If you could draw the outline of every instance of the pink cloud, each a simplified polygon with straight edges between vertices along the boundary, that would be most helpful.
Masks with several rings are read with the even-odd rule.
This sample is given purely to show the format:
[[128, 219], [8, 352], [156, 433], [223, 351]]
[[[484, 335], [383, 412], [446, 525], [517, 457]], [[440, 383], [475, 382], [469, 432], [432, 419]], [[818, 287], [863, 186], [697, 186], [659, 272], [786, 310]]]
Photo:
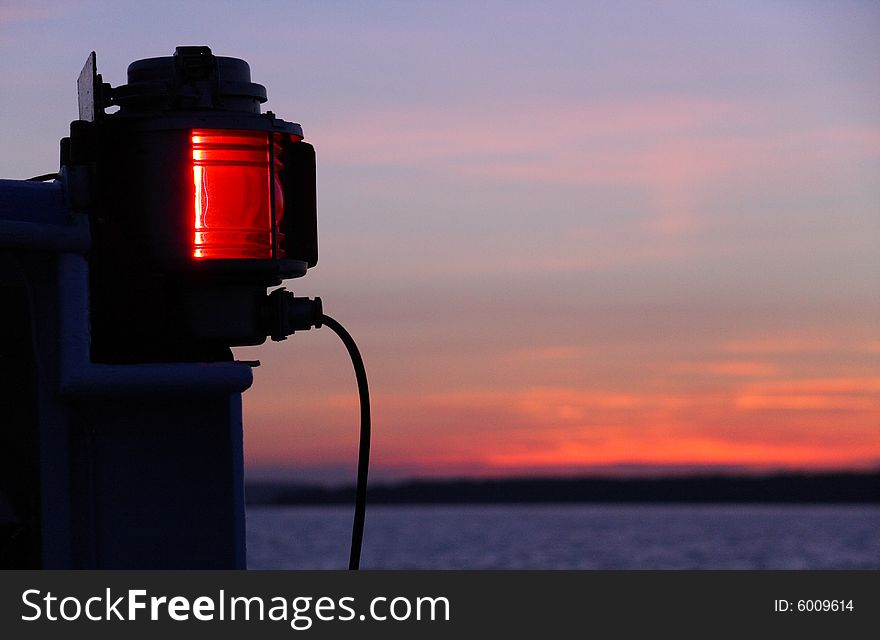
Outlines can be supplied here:
[[715, 376], [746, 377], [762, 377], [778, 375], [781, 371], [781, 367], [777, 363], [762, 361], [738, 361], [731, 361], [685, 362], [673, 364], [669, 369], [675, 373], [691, 373]]
[[880, 354], [880, 340], [876, 340], [870, 341], [864, 343], [863, 347], [867, 352], [875, 354]]
[[780, 380], [752, 384], [746, 387], [736, 399], [736, 407], [746, 410], [775, 409], [798, 411], [825, 410], [835, 410], [859, 412], [880, 412], [880, 378], [860, 377], [851, 378], [830, 378], [795, 380]]
[[[753, 107], [703, 99], [663, 98], [651, 102], [575, 104], [512, 104], [475, 106], [466, 110], [429, 107], [413, 107], [370, 112], [315, 132], [316, 139], [320, 138], [324, 159], [332, 163], [381, 165], [445, 164], [457, 167], [467, 173], [484, 173], [535, 180], [565, 181], [572, 178], [579, 182], [594, 180], [631, 184], [634, 170], [639, 176], [651, 178], [658, 169], [666, 175], [680, 175], [695, 168], [706, 169], [704, 162], [686, 166], [644, 152], [659, 147], [668, 148], [683, 136], [687, 138], [711, 131], [712, 126], [759, 123], [759, 115]], [[607, 154], [611, 147], [622, 148], [616, 154]], [[581, 160], [573, 167], [567, 163], [573, 159]], [[531, 162], [519, 162], [523, 157], [532, 158]]]
[[315, 132], [324, 162], [343, 165], [414, 168], [506, 183], [597, 186], [628, 190], [644, 199], [642, 219], [628, 232], [653, 237], [690, 237], [711, 223], [705, 211], [711, 188], [772, 190], [797, 182], [799, 194], [840, 190], [840, 183], [851, 180], [854, 163], [880, 158], [880, 127], [851, 125], [844, 127], [794, 126], [773, 106], [692, 98], [658, 98], [643, 101], [576, 104], [527, 104], [477, 105], [467, 108], [413, 107], [370, 112]]
[[729, 341], [721, 345], [720, 349], [726, 352], [740, 354], [782, 354], [818, 352], [839, 348], [840, 340], [826, 336], [759, 336], [751, 338], [742, 338]]
[[79, 3], [69, 2], [20, 2], [16, 4], [3, 4], [0, 8], [0, 25], [11, 25], [19, 23], [59, 18], [69, 13], [72, 9], [76, 9]]

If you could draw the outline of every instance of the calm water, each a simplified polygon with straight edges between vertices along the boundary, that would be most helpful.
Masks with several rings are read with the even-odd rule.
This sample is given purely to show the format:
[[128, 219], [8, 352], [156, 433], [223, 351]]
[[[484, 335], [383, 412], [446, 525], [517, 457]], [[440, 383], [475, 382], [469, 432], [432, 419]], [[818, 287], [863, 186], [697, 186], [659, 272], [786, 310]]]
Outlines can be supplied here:
[[[362, 567], [367, 568], [400, 569], [655, 569], [668, 568], [781, 569], [880, 568], [880, 506], [694, 505], [486, 505], [480, 506], [375, 506], [368, 509]], [[347, 566], [352, 509], [340, 507], [251, 507], [248, 511], [248, 560], [250, 568], [343, 568]]]

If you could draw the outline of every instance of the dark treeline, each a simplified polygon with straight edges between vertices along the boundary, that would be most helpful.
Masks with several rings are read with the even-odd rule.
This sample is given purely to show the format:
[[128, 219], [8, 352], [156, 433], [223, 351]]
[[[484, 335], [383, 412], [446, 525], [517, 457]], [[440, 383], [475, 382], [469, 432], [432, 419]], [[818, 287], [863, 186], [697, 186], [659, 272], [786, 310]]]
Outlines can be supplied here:
[[[578, 478], [520, 478], [473, 480], [418, 480], [393, 484], [379, 484], [369, 487], [370, 504], [442, 504], [535, 503], [652, 503], [764, 503], [779, 502], [802, 503], [880, 503], [880, 472], [869, 473], [785, 474], [761, 476], [739, 476], [719, 475], [643, 478], [582, 477]], [[270, 504], [311, 505], [351, 503], [354, 497], [354, 487], [335, 488], [265, 483], [248, 484], [246, 493], [249, 504]]]

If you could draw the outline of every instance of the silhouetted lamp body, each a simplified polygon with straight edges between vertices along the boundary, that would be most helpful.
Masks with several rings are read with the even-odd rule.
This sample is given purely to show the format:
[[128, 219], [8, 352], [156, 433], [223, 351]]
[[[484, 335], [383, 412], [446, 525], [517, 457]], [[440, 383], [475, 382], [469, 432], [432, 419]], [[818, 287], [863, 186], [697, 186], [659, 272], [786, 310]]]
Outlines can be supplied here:
[[91, 188], [87, 198], [93, 238], [92, 295], [93, 358], [100, 362], [228, 360], [230, 346], [258, 344], [267, 338], [279, 312], [265, 289], [303, 274], [318, 261], [314, 148], [303, 140], [301, 125], [278, 119], [272, 112], [261, 113], [260, 105], [267, 100], [265, 87], [251, 82], [249, 65], [241, 59], [214, 56], [208, 47], [178, 47], [174, 56], [138, 60], [128, 67], [128, 84], [112, 88], [96, 73], [93, 53], [79, 79], [80, 119], [71, 125], [71, 137], [62, 142], [62, 164], [70, 170], [88, 170]]

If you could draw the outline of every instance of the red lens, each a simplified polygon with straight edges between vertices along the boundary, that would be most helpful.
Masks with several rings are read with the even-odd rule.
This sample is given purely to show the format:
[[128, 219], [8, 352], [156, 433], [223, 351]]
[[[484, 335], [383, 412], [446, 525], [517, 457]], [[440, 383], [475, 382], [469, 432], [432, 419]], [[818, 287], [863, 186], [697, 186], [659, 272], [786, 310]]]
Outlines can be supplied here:
[[269, 150], [269, 135], [261, 132], [222, 130], [192, 130], [191, 135], [194, 190], [194, 234], [193, 257], [197, 259], [272, 258], [272, 215], [270, 189], [275, 188], [270, 177]]
[[283, 165], [281, 158], [283, 151], [283, 136], [279, 133], [273, 133], [274, 180], [273, 178], [275, 213], [275, 221], [277, 229], [276, 234], [276, 249], [278, 258], [285, 258], [284, 243], [284, 235], [281, 231], [284, 214], [284, 200], [283, 191], [280, 174], [283, 170]]

